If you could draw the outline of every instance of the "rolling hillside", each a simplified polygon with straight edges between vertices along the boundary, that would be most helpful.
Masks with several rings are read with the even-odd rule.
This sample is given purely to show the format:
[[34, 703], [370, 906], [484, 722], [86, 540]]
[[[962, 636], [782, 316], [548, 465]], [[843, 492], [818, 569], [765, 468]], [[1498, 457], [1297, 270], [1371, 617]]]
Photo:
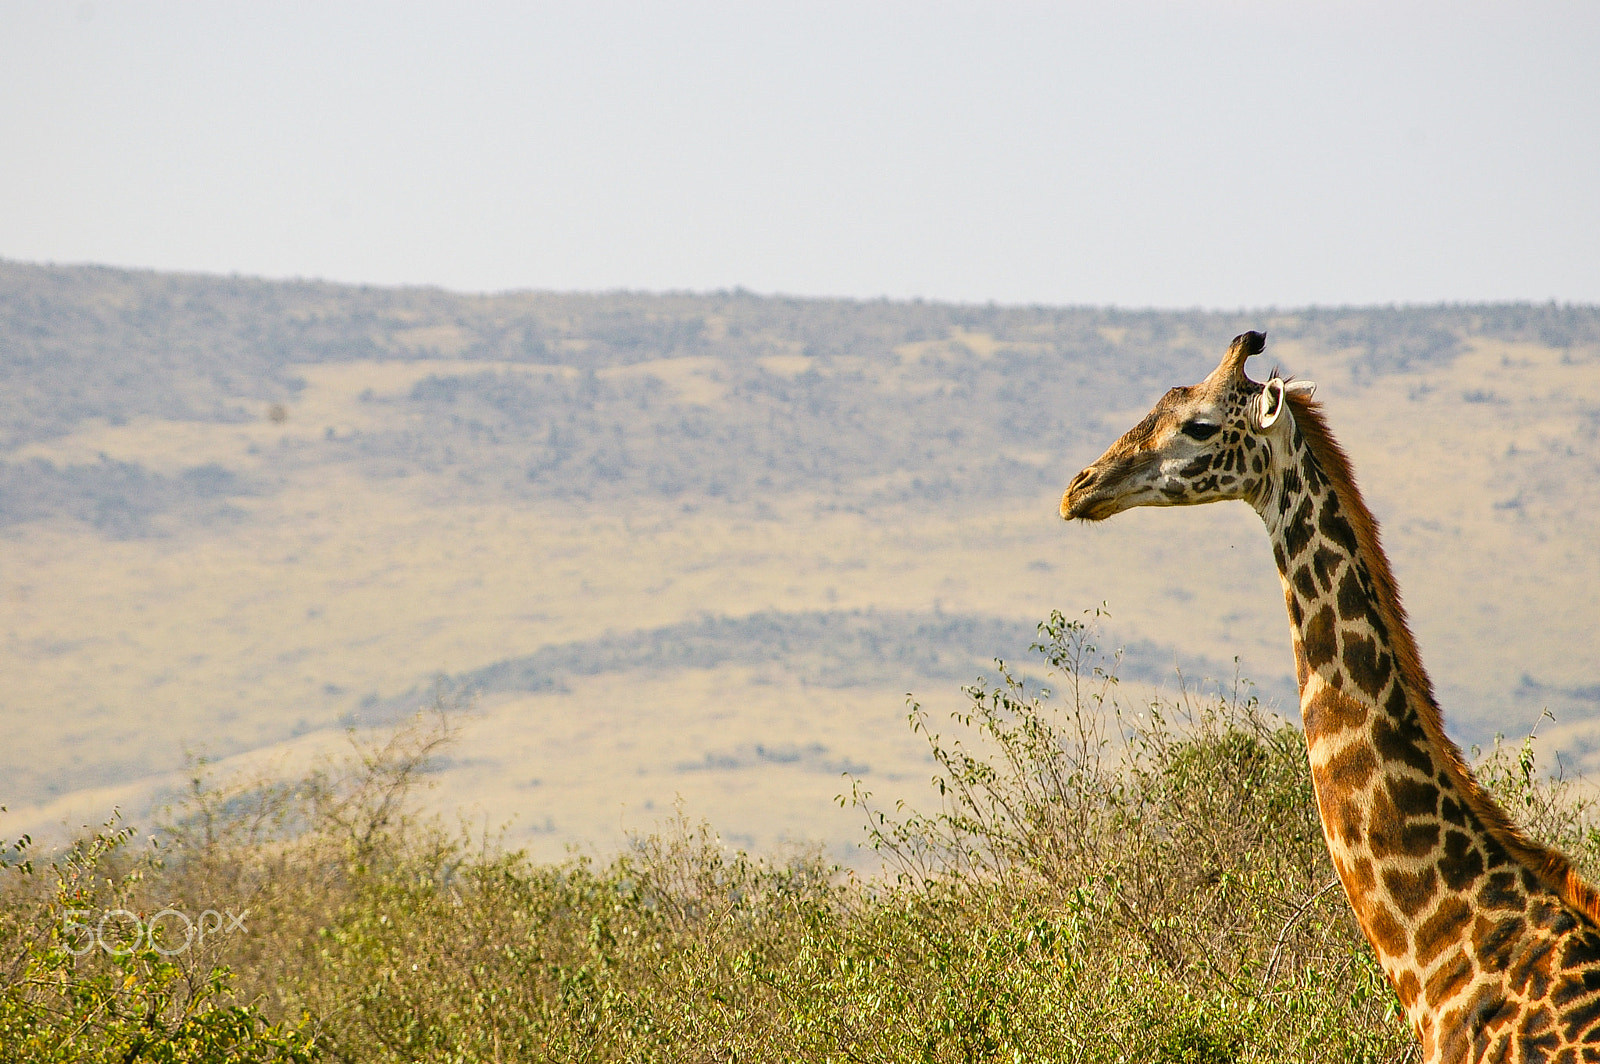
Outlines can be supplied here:
[[1526, 731], [1550, 708], [1540, 733], [1568, 764], [1600, 763], [1600, 308], [1526, 305], [1324, 309], [1235, 314], [782, 299], [748, 294], [458, 294], [0, 263], [0, 702], [6, 831], [141, 811], [182, 782], [185, 750], [238, 766], [295, 765], [341, 742], [344, 727], [388, 721], [438, 690], [473, 693], [476, 706], [435, 793], [440, 809], [465, 808], [543, 853], [574, 843], [608, 849], [625, 828], [648, 828], [681, 794], [688, 809], [750, 846], [811, 837], [846, 855], [860, 829], [832, 800], [847, 769], [882, 793], [919, 793], [927, 757], [903, 725], [906, 692], [941, 708], [994, 657], [1021, 658], [1041, 617], [1111, 604], [1104, 641], [1122, 646], [1128, 684], [1233, 683], [1236, 671], [1293, 713], [1291, 666], [1280, 595], [1260, 523], [1244, 506], [1127, 514], [1110, 527], [1063, 526], [1054, 510], [1064, 483], [1171, 385], [1201, 378], [1237, 331], [1266, 328], [1269, 360], [1315, 381], [1375, 509], [1455, 736], [1469, 743]]

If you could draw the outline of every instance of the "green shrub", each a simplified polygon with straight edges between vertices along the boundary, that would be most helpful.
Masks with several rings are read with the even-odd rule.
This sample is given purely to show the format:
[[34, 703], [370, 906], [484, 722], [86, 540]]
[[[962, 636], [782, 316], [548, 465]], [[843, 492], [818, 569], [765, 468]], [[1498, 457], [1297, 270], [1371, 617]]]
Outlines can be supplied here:
[[[806, 851], [765, 859], [734, 850], [683, 815], [611, 860], [540, 864], [416, 817], [411, 791], [452, 731], [447, 713], [420, 720], [296, 781], [213, 782], [202, 770], [154, 849], [139, 851], [113, 823], [48, 867], [33, 868], [25, 839], [6, 856], [0, 912], [0, 1059], [216, 1061], [748, 1061], [1377, 1062], [1406, 1060], [1416, 1047], [1338, 887], [1320, 834], [1301, 734], [1240, 692], [1125, 704], [1112, 657], [1095, 649], [1093, 623], [1053, 615], [1035, 647], [1057, 695], [1001, 666], [994, 680], [974, 685], [947, 726], [912, 704], [910, 725], [929, 742], [935, 765], [931, 810], [879, 809], [858, 780], [850, 788], [886, 870], [880, 878], [850, 876]], [[1537, 832], [1592, 860], [1600, 838], [1581, 792], [1537, 774], [1530, 749], [1495, 746], [1483, 776]], [[250, 912], [248, 934], [216, 935], [172, 955], [174, 923], [135, 941], [133, 925], [106, 924], [110, 951], [85, 945], [69, 914], [196, 912], [227, 905]]]
[[[320, 1058], [318, 1041], [295, 1024], [268, 1021], [254, 1005], [240, 1003], [231, 992], [231, 972], [226, 965], [213, 963], [203, 948], [191, 949], [193, 935], [176, 938], [173, 921], [143, 904], [141, 886], [159, 866], [148, 859], [118, 861], [131, 836], [113, 820], [74, 847], [45, 874], [28, 858], [29, 838], [18, 839], [7, 856], [4, 919], [0, 926], [0, 958], [6, 977], [0, 993], [0, 1059], [33, 1062], [131, 1061], [184, 1062], [307, 1062]], [[52, 881], [47, 889], [37, 880], [40, 875]]]
[[877, 809], [858, 782], [852, 796], [869, 817], [869, 835], [908, 890], [957, 881], [1075, 914], [1075, 942], [1101, 959], [1078, 976], [1075, 1009], [1100, 1002], [1100, 1031], [1122, 1031], [1119, 1054], [1137, 1052], [1160, 1059], [1390, 1059], [1411, 1044], [1396, 1003], [1350, 913], [1327, 854], [1312, 793], [1303, 737], [1289, 722], [1269, 716], [1249, 693], [1203, 698], [1189, 692], [1130, 711], [1121, 701], [1114, 657], [1103, 656], [1094, 644], [1096, 614], [1082, 621], [1051, 614], [1036, 645], [1063, 694], [1025, 684], [1002, 662], [997, 683], [969, 686], [966, 708], [953, 715], [954, 735], [937, 732], [925, 711], [913, 703], [910, 725], [927, 738], [938, 769], [934, 782], [942, 803], [936, 813]]

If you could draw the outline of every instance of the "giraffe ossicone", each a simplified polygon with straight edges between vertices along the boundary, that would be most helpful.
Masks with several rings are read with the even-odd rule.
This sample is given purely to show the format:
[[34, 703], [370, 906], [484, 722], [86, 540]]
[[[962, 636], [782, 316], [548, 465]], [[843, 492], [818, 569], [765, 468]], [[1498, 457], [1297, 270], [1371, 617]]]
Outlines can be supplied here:
[[1355, 915], [1409, 1016], [1428, 1064], [1489, 1061], [1600, 1061], [1600, 897], [1561, 854], [1525, 836], [1473, 777], [1457, 746], [1447, 736], [1372, 517], [1307, 382], [1273, 376], [1263, 384], [1247, 377], [1244, 363], [1265, 348], [1264, 333], [1237, 336], [1216, 369], [1200, 384], [1170, 389], [1147, 415], [1071, 481], [1060, 506], [1063, 518], [1098, 521], [1135, 506], [1169, 506], [1241, 499], [1255, 508], [1266, 525], [1284, 591], [1316, 801], [1328, 848]]

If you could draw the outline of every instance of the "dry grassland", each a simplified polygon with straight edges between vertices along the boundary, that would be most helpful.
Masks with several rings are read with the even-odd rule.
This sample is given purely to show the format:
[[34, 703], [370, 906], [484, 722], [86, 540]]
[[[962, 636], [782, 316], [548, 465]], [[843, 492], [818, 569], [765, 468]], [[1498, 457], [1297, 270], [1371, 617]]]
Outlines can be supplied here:
[[[267, 492], [234, 500], [235, 520], [121, 541], [63, 521], [13, 526], [0, 539], [1, 668], [10, 733], [1, 761], [11, 833], [101, 818], [112, 801], [136, 811], [179, 782], [182, 750], [209, 751], [227, 766], [295, 770], [340, 742], [341, 722], [370, 703], [543, 647], [674, 623], [706, 613], [873, 609], [970, 614], [1024, 621], [1110, 602], [1112, 638], [1171, 647], [1158, 673], [1180, 660], [1232, 661], [1276, 698], [1289, 693], [1290, 662], [1277, 582], [1258, 520], [1242, 506], [1127, 514], [1106, 527], [1062, 526], [1052, 491], [996, 508], [897, 502], [863, 508], [821, 494], [787, 493], [738, 502], [486, 502], [443, 475], [373, 478], [350, 465], [322, 464], [282, 474]], [[1274, 346], [1282, 365], [1316, 381], [1380, 520], [1426, 657], [1458, 734], [1523, 733], [1545, 703], [1561, 706], [1548, 736], [1576, 757], [1600, 747], [1600, 728], [1562, 693], [1595, 684], [1600, 658], [1600, 470], [1593, 412], [1600, 407], [1600, 362], [1533, 345], [1477, 342], [1451, 368], [1367, 379], [1351, 354]], [[457, 810], [548, 857], [571, 845], [609, 851], [627, 829], [647, 829], [677, 801], [751, 848], [810, 838], [846, 856], [860, 826], [833, 803], [848, 768], [885, 796], [920, 796], [928, 775], [925, 754], [903, 726], [907, 690], [938, 708], [961, 698], [947, 681], [818, 688], [783, 667], [725, 667], [571, 677], [562, 690], [484, 698], [433, 792], [440, 811]], [[444, 361], [300, 366], [305, 385], [282, 424], [105, 423], [18, 453], [65, 463], [108, 457], [173, 471], [207, 462], [268, 476], [284, 448], [377, 427], [387, 408], [371, 401], [441, 372], [569, 373], [559, 367]], [[681, 357], [606, 372], [659, 378], [682, 402], [711, 410], [726, 401], [713, 359]], [[993, 355], [993, 337], [963, 333], [935, 343], [941, 357]], [[1056, 468], [1061, 486], [1092, 454], [1018, 453], [1017, 460]], [[908, 388], [929, 343], [900, 350]], [[801, 356], [769, 356], [773, 373], [803, 371]], [[414, 342], [443, 351], [449, 338], [430, 332]], [[991, 654], [1022, 658], [1022, 645], [990, 647]]]

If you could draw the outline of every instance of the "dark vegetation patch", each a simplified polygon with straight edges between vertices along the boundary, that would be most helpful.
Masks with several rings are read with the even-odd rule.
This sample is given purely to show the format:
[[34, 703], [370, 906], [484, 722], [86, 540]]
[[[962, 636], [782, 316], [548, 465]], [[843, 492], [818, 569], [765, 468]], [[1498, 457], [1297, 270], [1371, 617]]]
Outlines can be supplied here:
[[[451, 696], [564, 690], [568, 679], [640, 670], [655, 674], [682, 668], [713, 669], [729, 665], [778, 667], [807, 685], [825, 688], [896, 685], [913, 676], [928, 681], [968, 682], [992, 675], [996, 648], [1025, 648], [1034, 636], [1034, 626], [1009, 619], [982, 615], [869, 609], [824, 611], [764, 611], [737, 617], [710, 615], [653, 628], [614, 633], [588, 640], [546, 646], [533, 653], [435, 680], [434, 684], [388, 700], [369, 697], [349, 722], [370, 725], [392, 722], [428, 705], [440, 692]], [[1201, 659], [1180, 659], [1175, 649], [1142, 640], [1129, 644], [1120, 672], [1123, 678], [1156, 687], [1173, 685], [1179, 680], [1203, 688], [1234, 681], [1230, 666]]]
[[191, 521], [206, 522], [235, 519], [240, 513], [227, 500], [253, 493], [253, 489], [233, 472], [215, 463], [193, 466], [175, 475], [162, 474], [135, 463], [118, 461], [102, 456], [98, 462], [62, 466], [43, 459], [0, 463], [0, 527], [57, 516], [84, 522], [113, 539], [139, 538], [153, 533], [158, 518], [169, 514]]

